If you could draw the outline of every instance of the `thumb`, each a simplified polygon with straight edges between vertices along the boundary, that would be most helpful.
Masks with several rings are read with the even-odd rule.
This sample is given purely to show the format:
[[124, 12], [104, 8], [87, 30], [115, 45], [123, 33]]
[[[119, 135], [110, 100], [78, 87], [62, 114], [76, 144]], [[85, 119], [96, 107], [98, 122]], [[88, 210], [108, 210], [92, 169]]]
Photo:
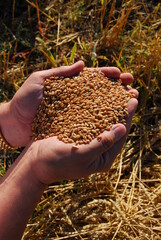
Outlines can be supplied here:
[[88, 164], [88, 174], [92, 174], [92, 173], [105, 171], [110, 169], [112, 162], [109, 158], [109, 154], [108, 154], [113, 145], [123, 137], [126, 133], [126, 129], [124, 125], [120, 124], [115, 124], [109, 132], [106, 131], [102, 133], [96, 141], [92, 143], [93, 145], [91, 149], [93, 149], [93, 153], [91, 150], [91, 154], [90, 158], [91, 160]]
[[41, 71], [41, 76], [44, 80], [45, 79], [52, 76], [60, 76], [69, 77], [79, 73], [79, 72], [83, 70], [84, 66], [84, 62], [80, 60], [79, 61], [70, 66], [62, 66], [57, 68], [53, 68], [48, 70]]
[[83, 154], [87, 154], [88, 155], [88, 159], [91, 159], [91, 161], [107, 151], [113, 146], [115, 142], [119, 141], [126, 133], [126, 129], [124, 125], [122, 124], [117, 124], [113, 126], [110, 131], [105, 131], [96, 138], [98, 139], [95, 139], [90, 143], [87, 145], [83, 146]]
[[110, 131], [105, 131], [100, 135], [97, 137], [97, 143], [95, 143], [95, 146], [93, 146], [96, 150], [97, 152], [98, 150], [99, 154], [101, 154], [109, 150], [109, 148], [111, 148], [114, 144], [116, 142], [122, 138], [126, 133], [126, 129], [124, 125], [122, 124], [117, 124], [113, 126]]
[[101, 135], [97, 137], [97, 142], [98, 140], [99, 144], [97, 148], [99, 150], [100, 154], [101, 154], [107, 151], [113, 146], [115, 142], [119, 141], [126, 133], [126, 129], [124, 125], [122, 124], [116, 124], [115, 126], [114, 124], [110, 131], [106, 131], [101, 134]]

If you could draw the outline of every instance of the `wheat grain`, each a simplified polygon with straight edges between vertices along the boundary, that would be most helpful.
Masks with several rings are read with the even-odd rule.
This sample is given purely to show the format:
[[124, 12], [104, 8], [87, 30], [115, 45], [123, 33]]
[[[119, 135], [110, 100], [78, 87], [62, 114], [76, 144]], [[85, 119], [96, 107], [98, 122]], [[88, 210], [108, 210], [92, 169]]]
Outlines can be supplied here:
[[133, 95], [129, 93], [126, 87], [122, 85], [120, 78], [116, 80], [107, 78], [102, 72], [85, 69], [78, 76], [70, 77], [72, 78], [54, 76], [45, 80], [44, 85], [43, 98], [40, 104], [32, 126], [32, 136], [33, 140], [41, 139], [56, 135], [58, 139], [66, 143], [86, 144], [93, 140], [94, 138], [101, 139], [99, 135], [105, 130], [109, 131], [113, 124], [119, 123], [126, 124], [126, 119], [128, 115], [127, 107], [127, 103]]

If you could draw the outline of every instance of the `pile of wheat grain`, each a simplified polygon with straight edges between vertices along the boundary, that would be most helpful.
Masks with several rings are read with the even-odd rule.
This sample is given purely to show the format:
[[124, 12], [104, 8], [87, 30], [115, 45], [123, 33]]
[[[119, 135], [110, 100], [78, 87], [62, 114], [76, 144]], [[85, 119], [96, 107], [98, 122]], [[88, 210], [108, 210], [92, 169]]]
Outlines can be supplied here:
[[116, 80], [107, 78], [101, 71], [95, 71], [88, 69], [84, 69], [78, 76], [70, 77], [61, 77], [55, 76], [45, 80], [44, 87], [43, 97], [32, 126], [33, 138], [35, 140], [41, 139], [52, 136], [57, 136], [58, 139], [66, 143], [86, 144], [99, 136], [102, 132], [111, 128], [113, 124], [120, 123], [125, 124], [128, 113], [127, 108], [127, 103], [132, 95], [128, 92], [126, 87], [122, 85], [120, 78]]

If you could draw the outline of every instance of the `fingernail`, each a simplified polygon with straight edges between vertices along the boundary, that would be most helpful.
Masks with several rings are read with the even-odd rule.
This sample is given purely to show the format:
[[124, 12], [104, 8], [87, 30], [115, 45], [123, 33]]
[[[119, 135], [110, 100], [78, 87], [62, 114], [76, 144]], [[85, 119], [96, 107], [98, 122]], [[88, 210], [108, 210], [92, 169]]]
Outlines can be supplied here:
[[124, 125], [120, 124], [118, 125], [113, 125], [111, 129], [115, 136], [116, 141], [120, 140], [125, 134], [126, 133], [126, 129]]

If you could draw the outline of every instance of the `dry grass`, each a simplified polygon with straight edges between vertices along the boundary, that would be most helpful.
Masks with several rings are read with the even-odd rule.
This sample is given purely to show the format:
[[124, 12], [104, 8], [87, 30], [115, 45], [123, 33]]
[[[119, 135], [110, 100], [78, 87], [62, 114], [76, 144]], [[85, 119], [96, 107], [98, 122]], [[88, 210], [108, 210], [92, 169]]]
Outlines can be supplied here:
[[[81, 58], [85, 61], [86, 66], [107, 66], [114, 65], [119, 67], [123, 72], [128, 71], [132, 73], [135, 79], [133, 86], [138, 89], [140, 94], [138, 110], [133, 120], [131, 131], [126, 144], [120, 155], [116, 160], [110, 172], [102, 174], [95, 174], [86, 179], [81, 179], [77, 181], [63, 182], [50, 186], [43, 196], [28, 224], [23, 239], [85, 239], [144, 239], [161, 239], [161, 128], [161, 9], [159, 1], [138, 0], [110, 1], [105, 0], [83, 1], [72, 0], [68, 1], [52, 0], [45, 4], [38, 1], [26, 0], [26, 21], [29, 26], [37, 21], [37, 30], [32, 30], [35, 34], [35, 44], [25, 48], [14, 29], [7, 27], [5, 32], [9, 34], [9, 40], [1, 43], [0, 63], [1, 79], [0, 84], [1, 101], [5, 101], [11, 98], [14, 93], [30, 72], [53, 66], [68, 65]], [[7, 163], [6, 159], [11, 159], [12, 154], [6, 153], [1, 156], [2, 162]], [[5, 166], [1, 166], [1, 175], [3, 175]], [[16, 15], [12, 14], [13, 18], [16, 26]], [[20, 57], [20, 45], [23, 46]]]

